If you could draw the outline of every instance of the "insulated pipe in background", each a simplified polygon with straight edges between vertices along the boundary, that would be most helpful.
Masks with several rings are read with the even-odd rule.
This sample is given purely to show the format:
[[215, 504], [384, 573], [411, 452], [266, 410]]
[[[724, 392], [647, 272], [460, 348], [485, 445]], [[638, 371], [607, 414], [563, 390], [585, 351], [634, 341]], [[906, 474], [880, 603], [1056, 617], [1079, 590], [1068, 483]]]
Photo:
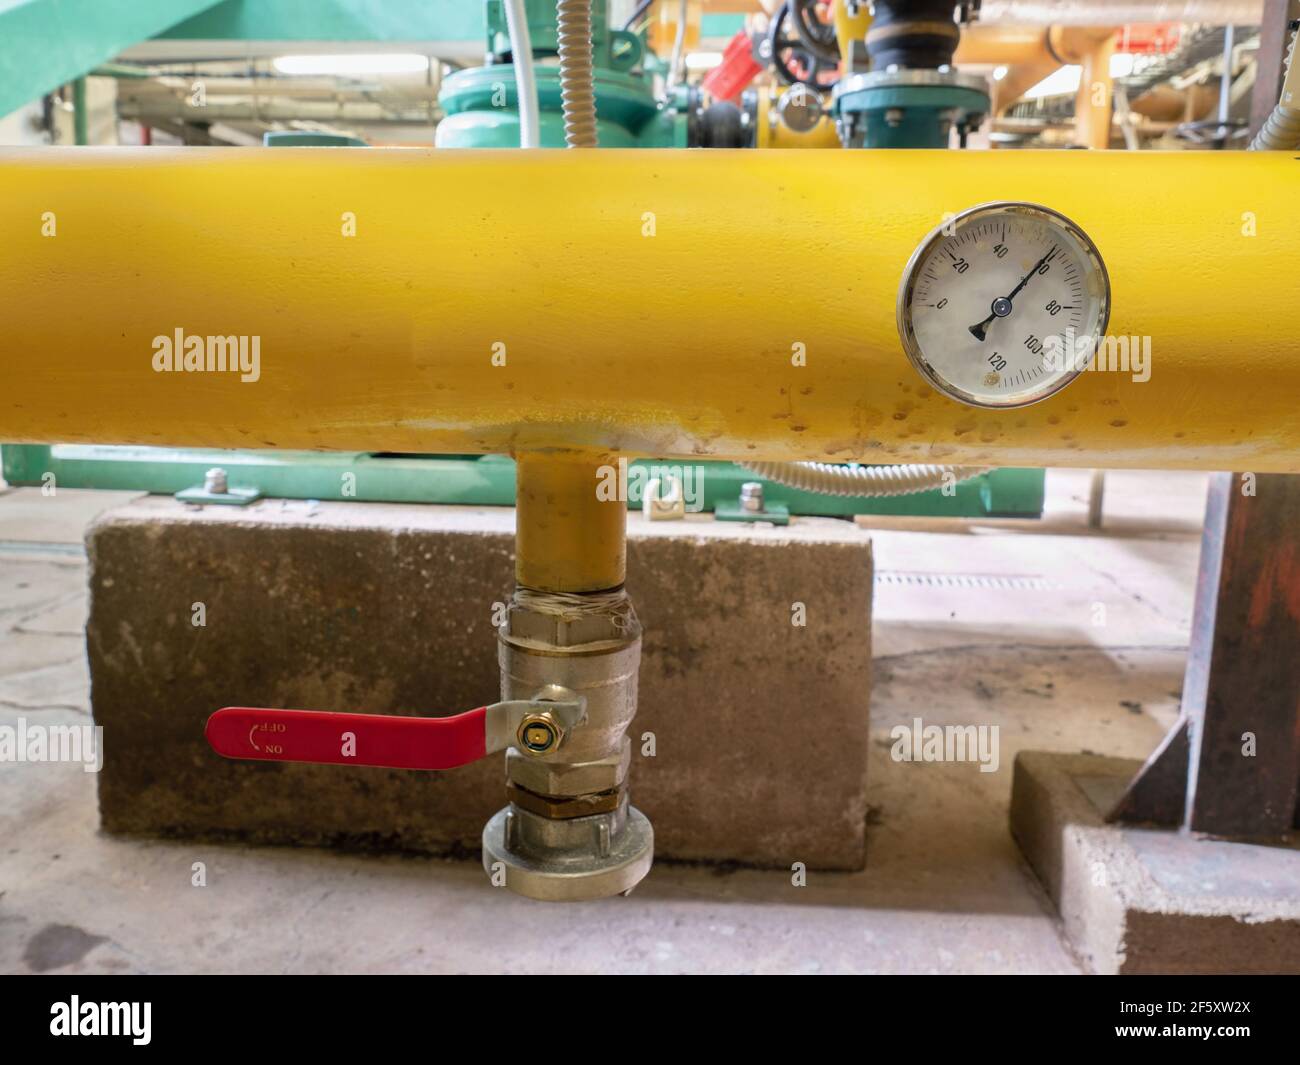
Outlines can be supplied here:
[[1264, 0], [1126, 0], [982, 0], [979, 11], [979, 22], [1002, 22], [1029, 25], [1061, 25], [1068, 26], [1097, 25], [1112, 26], [1135, 23], [1178, 22], [1218, 25], [1258, 25], [1263, 17]]

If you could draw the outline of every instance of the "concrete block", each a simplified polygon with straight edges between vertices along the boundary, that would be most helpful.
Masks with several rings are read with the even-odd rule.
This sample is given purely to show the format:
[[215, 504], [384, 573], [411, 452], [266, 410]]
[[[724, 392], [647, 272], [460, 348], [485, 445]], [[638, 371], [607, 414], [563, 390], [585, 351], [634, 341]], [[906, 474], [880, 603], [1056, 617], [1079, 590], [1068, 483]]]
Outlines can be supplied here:
[[1067, 939], [1086, 966], [1098, 973], [1155, 974], [1300, 973], [1300, 846], [1268, 846], [1215, 840], [1172, 830], [1109, 825], [1103, 819], [1142, 762], [1093, 755], [1021, 752], [1015, 762], [1010, 825], [1019, 845], [1059, 910]]
[[[513, 509], [267, 501], [252, 506], [193, 509], [153, 496], [106, 514], [87, 533], [91, 592], [88, 644], [95, 721], [104, 727], [105, 765], [98, 782], [102, 825], [109, 832], [476, 854], [483, 824], [503, 803], [504, 755], [444, 773], [227, 761], [209, 751], [201, 735], [207, 715], [224, 704], [420, 714], [455, 713], [499, 697], [492, 606], [506, 599], [513, 579]], [[634, 514], [629, 521], [629, 587], [645, 630], [631, 779], [633, 801], [655, 822], [658, 857], [832, 869], [858, 869], [864, 864], [872, 569], [870, 543], [863, 531], [834, 519], [808, 519], [781, 530], [693, 519], [651, 523]], [[642, 755], [644, 733], [654, 733], [655, 757]], [[804, 604], [806, 626], [791, 624], [796, 602]]]

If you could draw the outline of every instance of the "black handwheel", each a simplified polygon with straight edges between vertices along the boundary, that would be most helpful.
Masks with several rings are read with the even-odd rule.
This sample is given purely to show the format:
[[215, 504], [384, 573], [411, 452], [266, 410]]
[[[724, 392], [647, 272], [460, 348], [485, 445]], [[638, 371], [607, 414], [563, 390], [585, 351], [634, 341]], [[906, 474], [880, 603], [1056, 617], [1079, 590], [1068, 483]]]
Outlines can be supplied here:
[[781, 81], [788, 85], [803, 84], [817, 90], [826, 90], [832, 88], [838, 79], [838, 55], [832, 60], [827, 60], [808, 47], [798, 35], [786, 33], [786, 24], [791, 20], [791, 0], [786, 0], [772, 18], [766, 42], [773, 67]]
[[840, 55], [834, 23], [822, 22], [818, 14], [818, 5], [825, 0], [791, 0], [792, 6], [791, 12], [794, 30], [807, 51], [827, 63], [839, 65]]

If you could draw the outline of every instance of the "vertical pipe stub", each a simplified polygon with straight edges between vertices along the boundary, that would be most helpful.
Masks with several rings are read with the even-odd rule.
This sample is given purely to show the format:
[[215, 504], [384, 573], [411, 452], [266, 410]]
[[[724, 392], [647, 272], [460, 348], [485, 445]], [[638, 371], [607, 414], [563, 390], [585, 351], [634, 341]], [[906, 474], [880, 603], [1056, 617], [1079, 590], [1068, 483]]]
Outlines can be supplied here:
[[525, 588], [556, 593], [593, 593], [622, 586], [625, 578], [626, 502], [617, 490], [619, 466], [614, 456], [573, 452], [528, 452], [517, 455], [516, 522], [516, 581]]
[[626, 502], [619, 491], [609, 492], [609, 472], [623, 468], [592, 455], [565, 452], [518, 454], [517, 513], [517, 585], [497, 635], [503, 698], [537, 700], [583, 698], [586, 716], [565, 733], [563, 745], [549, 743], [545, 728], [521, 729], [506, 757], [508, 806], [490, 820], [483, 833], [483, 864], [493, 882], [531, 898], [556, 901], [592, 899], [627, 893], [649, 872], [653, 857], [653, 831], [647, 818], [629, 804], [627, 782], [631, 753], [627, 730], [635, 714], [642, 630], [624, 587]]

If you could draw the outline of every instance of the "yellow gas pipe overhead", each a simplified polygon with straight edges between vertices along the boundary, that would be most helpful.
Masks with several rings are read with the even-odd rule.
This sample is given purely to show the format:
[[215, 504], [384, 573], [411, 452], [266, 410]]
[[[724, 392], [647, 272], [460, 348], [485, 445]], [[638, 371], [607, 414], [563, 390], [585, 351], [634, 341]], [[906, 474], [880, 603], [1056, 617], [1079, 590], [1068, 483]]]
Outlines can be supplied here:
[[1112, 32], [1110, 36], [1098, 38], [1082, 57], [1079, 86], [1076, 91], [1075, 114], [1075, 143], [1085, 147], [1099, 149], [1108, 147], [1111, 140], [1113, 81], [1110, 71], [1110, 62], [1115, 52], [1116, 38]]
[[1117, 27], [1091, 26], [1055, 26], [1047, 27], [1009, 26], [976, 23], [963, 27], [959, 44], [953, 60], [958, 64], [1016, 64], [1051, 63], [1060, 66], [1066, 64], [1080, 64], [1097, 45], [1110, 40], [1117, 33]]
[[1032, 63], [1053, 59], [1059, 65], [1062, 60], [1053, 56], [1047, 40], [1050, 28], [1040, 27], [974, 23], [963, 26], [954, 61], [959, 64], [1008, 64]]
[[[0, 440], [451, 452], [521, 452], [561, 448], [677, 457], [1300, 471], [1300, 336], [1290, 326], [1299, 299], [1297, 165], [1290, 153], [951, 152], [826, 152], [810, 167], [805, 152], [490, 152], [38, 148], [0, 151], [0, 317], [7, 327], [0, 372]], [[1046, 403], [1004, 413], [971, 409], [936, 394], [906, 362], [895, 331], [895, 298], [901, 271], [918, 242], [950, 213], [997, 198], [1038, 201], [1064, 212], [1088, 231], [1105, 257], [1113, 286], [1112, 334], [1151, 338], [1150, 380], [1115, 372], [1087, 373]], [[179, 329], [182, 338], [242, 337], [259, 355], [256, 373], [154, 371]]]
[[995, 115], [1004, 112], [1031, 88], [1064, 64], [1081, 65], [1080, 86], [1076, 95], [1076, 143], [1093, 148], [1106, 148], [1110, 139], [1112, 81], [1109, 69], [1110, 59], [1114, 53], [1116, 28], [1100, 26], [1066, 26], [1036, 27], [977, 23], [963, 28], [961, 38], [954, 60], [957, 64], [1005, 64], [1008, 68], [1003, 79], [993, 85]]

